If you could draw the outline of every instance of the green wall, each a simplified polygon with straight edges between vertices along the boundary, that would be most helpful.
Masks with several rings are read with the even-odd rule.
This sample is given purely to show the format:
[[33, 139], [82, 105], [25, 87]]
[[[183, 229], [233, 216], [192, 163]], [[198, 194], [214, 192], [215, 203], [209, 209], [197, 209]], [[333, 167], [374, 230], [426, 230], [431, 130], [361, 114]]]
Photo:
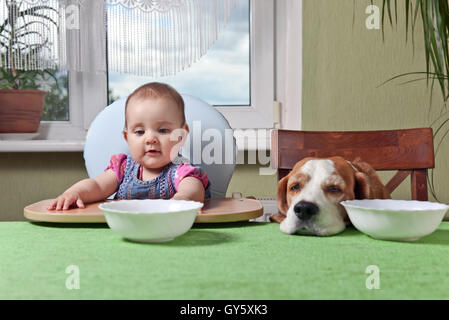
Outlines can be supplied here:
[[[23, 216], [23, 208], [32, 203], [45, 199], [54, 198], [74, 183], [88, 176], [84, 166], [84, 160], [81, 152], [61, 153], [0, 153], [0, 221], [26, 220]], [[231, 196], [233, 192], [241, 192], [243, 196], [274, 197], [276, 189], [276, 176], [259, 176], [259, 165], [237, 165], [235, 172], [228, 188], [227, 196]]]
[[[396, 75], [412, 71], [422, 71], [424, 67], [423, 47], [421, 34], [417, 31], [414, 56], [411, 43], [405, 44], [402, 1], [398, 1], [399, 7], [399, 26], [396, 31], [387, 26], [384, 43], [380, 30], [367, 30], [365, 26], [365, 9], [371, 0], [354, 0], [303, 0], [303, 99], [302, 104], [303, 130], [369, 130], [407, 128], [429, 126], [441, 109], [441, 100], [439, 92], [435, 90], [433, 104], [429, 105], [429, 91], [423, 81], [400, 86], [396, 83], [390, 83], [378, 88], [379, 84]], [[40, 200], [54, 197], [75, 182], [87, 176], [81, 152], [73, 153], [0, 153], [0, 197], [1, 203], [0, 220], [22, 220], [24, 206]], [[241, 191], [244, 196], [251, 195], [258, 197], [274, 197], [276, 189], [276, 176], [259, 176], [259, 165], [238, 165], [228, 189], [228, 196], [234, 191]], [[449, 203], [449, 163], [446, 159], [449, 149], [449, 140], [443, 144], [436, 159], [435, 182], [440, 201]], [[392, 196], [397, 199], [410, 199], [410, 184], [408, 179]], [[393, 173], [385, 173], [381, 177], [385, 181]]]
[[[385, 41], [382, 42], [382, 30], [368, 30], [365, 25], [365, 20], [368, 16], [364, 11], [372, 0], [303, 0], [303, 77], [302, 122], [303, 130], [372, 130], [428, 127], [437, 117], [442, 108], [442, 99], [439, 90], [434, 90], [432, 105], [430, 105], [430, 93], [425, 80], [402, 85], [398, 84], [412, 78], [391, 82], [379, 87], [384, 81], [400, 74], [416, 71], [425, 71], [421, 25], [416, 26], [414, 54], [411, 41], [405, 42], [405, 32], [404, 1], [398, 1], [398, 27], [393, 29], [388, 25], [385, 29]], [[447, 159], [449, 143], [449, 135], [436, 156], [435, 183], [438, 199], [449, 204], [449, 163]], [[410, 180], [408, 179], [393, 194], [394, 199], [410, 199]], [[381, 175], [384, 182], [393, 173], [386, 173]], [[380, 1], [372, 2], [381, 8]]]
[[0, 198], [1, 202], [0, 217], [0, 221], [5, 220], [25, 220], [23, 217], [23, 208], [28, 205], [38, 201], [55, 197], [76, 181], [83, 179], [87, 176], [84, 166], [82, 153], [64, 153], [56, 152], [54, 153], [0, 153]]

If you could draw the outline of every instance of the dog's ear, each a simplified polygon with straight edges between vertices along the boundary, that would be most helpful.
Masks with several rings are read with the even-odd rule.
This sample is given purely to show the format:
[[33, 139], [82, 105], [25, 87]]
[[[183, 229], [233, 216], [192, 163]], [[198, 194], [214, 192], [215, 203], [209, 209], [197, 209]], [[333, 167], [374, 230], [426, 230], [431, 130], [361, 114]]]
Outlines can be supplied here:
[[278, 185], [277, 194], [277, 200], [279, 211], [284, 214], [288, 211], [287, 196], [287, 185], [289, 177], [289, 175], [287, 175], [279, 181]]
[[360, 172], [356, 172], [355, 175], [355, 188], [354, 192], [355, 196], [355, 199], [370, 199], [370, 188], [368, 178], [364, 173]]
[[359, 171], [355, 173], [355, 191], [354, 189], [356, 199], [387, 199], [391, 198], [391, 197], [385, 186], [382, 183], [379, 177], [376, 172], [367, 162], [362, 162], [360, 158], [356, 158], [351, 164]]

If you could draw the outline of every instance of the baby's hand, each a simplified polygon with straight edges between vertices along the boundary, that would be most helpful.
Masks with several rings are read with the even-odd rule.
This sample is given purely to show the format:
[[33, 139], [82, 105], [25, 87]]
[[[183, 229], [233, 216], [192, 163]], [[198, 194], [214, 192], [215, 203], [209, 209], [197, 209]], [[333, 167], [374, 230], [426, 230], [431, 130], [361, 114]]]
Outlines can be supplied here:
[[66, 192], [61, 195], [55, 199], [53, 201], [47, 208], [47, 210], [68, 210], [72, 204], [74, 204], [79, 208], [85, 208], [84, 204], [81, 198], [78, 193], [72, 192]]

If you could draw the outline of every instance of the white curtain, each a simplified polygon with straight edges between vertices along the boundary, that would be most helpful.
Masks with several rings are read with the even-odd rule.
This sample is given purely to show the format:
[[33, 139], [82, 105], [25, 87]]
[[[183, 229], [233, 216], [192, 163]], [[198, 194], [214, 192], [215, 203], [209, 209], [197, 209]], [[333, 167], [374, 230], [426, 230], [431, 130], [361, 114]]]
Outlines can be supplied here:
[[108, 8], [107, 14], [109, 63], [110, 70], [148, 76], [163, 76], [176, 74], [200, 59], [206, 52], [218, 37], [219, 33], [228, 21], [231, 7], [235, 5], [236, 0], [107, 0]]
[[[2, 0], [0, 6], [0, 67], [10, 68], [12, 63], [16, 69], [29, 70], [51, 68], [64, 70], [102, 73], [106, 72], [106, 59], [108, 59], [109, 70], [148, 76], [160, 76], [171, 75], [185, 69], [203, 56], [217, 38], [220, 31], [227, 23], [231, 9], [237, 0]], [[5, 23], [12, 9], [16, 18], [14, 22], [19, 30], [20, 39], [16, 38], [13, 46], [7, 39], [10, 34], [11, 24]], [[108, 39], [108, 56], [106, 50], [106, 39]]]
[[89, 72], [97, 73], [106, 71], [105, 28], [105, 2], [101, 0], [0, 0], [0, 67], [11, 68], [13, 67], [18, 70], [31, 70], [54, 69]]

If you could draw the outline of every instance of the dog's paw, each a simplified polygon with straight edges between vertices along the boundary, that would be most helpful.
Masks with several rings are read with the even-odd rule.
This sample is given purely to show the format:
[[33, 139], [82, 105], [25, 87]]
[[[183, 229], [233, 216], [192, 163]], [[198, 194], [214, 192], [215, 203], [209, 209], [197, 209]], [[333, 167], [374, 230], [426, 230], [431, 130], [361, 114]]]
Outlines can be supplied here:
[[286, 215], [278, 213], [279, 214], [274, 214], [269, 217], [271, 218], [269, 218], [271, 222], [275, 222], [280, 223], [286, 218]]

